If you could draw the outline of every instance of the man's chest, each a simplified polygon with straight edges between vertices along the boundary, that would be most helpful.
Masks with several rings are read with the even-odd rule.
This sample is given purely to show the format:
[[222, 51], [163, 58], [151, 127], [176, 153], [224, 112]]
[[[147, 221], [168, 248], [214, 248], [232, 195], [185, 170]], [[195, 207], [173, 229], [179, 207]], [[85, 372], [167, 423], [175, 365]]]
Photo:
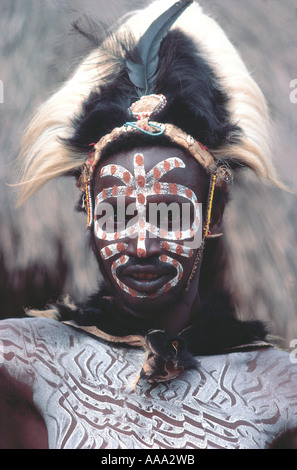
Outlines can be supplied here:
[[90, 349], [68, 351], [56, 363], [54, 373], [50, 370], [42, 376], [39, 373], [35, 385], [34, 401], [40, 406], [48, 429], [50, 447], [55, 448], [149, 449], [153, 448], [168, 449], [211, 448], [254, 448], [265, 446], [278, 418], [279, 411], [275, 405], [256, 398], [255, 391], [259, 392], [260, 386], [257, 380], [247, 382], [246, 385], [237, 386], [235, 377], [229, 369], [228, 360], [224, 368], [219, 371], [206, 369], [202, 364], [192, 371], [187, 371], [178, 379], [168, 383], [162, 383], [155, 385], [139, 382], [135, 385], [144, 357], [144, 352], [136, 350], [126, 350], [107, 347], [96, 354]]
[[53, 321], [26, 320], [13, 322], [2, 333], [6, 361], [3, 365], [8, 368], [15, 380], [31, 383], [34, 404], [46, 423], [50, 448], [145, 449], [244, 448], [265, 448], [273, 439], [277, 433], [296, 424], [297, 404], [294, 395], [297, 374], [296, 368], [289, 364], [288, 356], [273, 350], [241, 353], [197, 358], [197, 367], [184, 372], [176, 379], [169, 382], [157, 384], [139, 383], [135, 385], [145, 357], [145, 352], [139, 349], [116, 347]]

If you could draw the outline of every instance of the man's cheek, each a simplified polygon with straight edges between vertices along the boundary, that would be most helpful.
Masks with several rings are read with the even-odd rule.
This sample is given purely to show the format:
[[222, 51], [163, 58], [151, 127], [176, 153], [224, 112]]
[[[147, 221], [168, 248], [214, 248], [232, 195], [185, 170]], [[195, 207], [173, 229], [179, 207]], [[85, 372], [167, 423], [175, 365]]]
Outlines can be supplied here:
[[173, 253], [179, 256], [182, 256], [186, 258], [192, 258], [194, 251], [193, 249], [187, 246], [177, 243], [164, 240], [161, 244], [162, 249]]
[[128, 246], [126, 243], [121, 242], [117, 242], [117, 243], [110, 244], [100, 249], [99, 252], [103, 260], [107, 260], [117, 255], [121, 254], [125, 251]]

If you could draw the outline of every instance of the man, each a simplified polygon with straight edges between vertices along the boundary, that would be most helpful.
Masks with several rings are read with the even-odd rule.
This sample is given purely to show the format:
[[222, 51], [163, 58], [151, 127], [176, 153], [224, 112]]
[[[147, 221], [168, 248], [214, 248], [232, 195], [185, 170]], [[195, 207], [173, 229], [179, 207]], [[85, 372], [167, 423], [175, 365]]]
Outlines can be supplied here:
[[228, 185], [240, 167], [249, 167], [258, 175], [280, 186], [268, 158], [268, 118], [263, 97], [233, 48], [217, 25], [191, 1], [161, 1], [134, 15], [90, 54], [73, 76], [41, 109], [27, 130], [21, 157], [24, 162], [22, 202], [51, 178], [65, 174], [75, 176], [82, 193], [81, 208], [86, 211], [91, 244], [104, 279], [99, 291], [83, 304], [77, 305], [67, 297], [39, 312], [30, 309], [28, 315], [38, 317], [1, 322], [1, 447], [6, 448], [170, 448], [266, 448], [281, 433], [296, 426], [295, 384], [297, 371], [287, 354], [276, 350], [266, 341], [267, 331], [259, 321], [241, 322], [237, 317], [230, 293], [225, 292], [221, 264], [224, 253], [220, 244], [222, 219], [228, 196]]

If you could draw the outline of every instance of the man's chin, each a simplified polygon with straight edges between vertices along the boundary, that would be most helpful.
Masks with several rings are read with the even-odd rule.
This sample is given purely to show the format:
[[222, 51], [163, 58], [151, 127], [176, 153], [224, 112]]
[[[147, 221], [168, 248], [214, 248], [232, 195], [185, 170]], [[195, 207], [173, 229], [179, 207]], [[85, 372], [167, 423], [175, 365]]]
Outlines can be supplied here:
[[156, 297], [147, 297], [135, 296], [135, 297], [123, 292], [117, 295], [119, 308], [123, 307], [131, 315], [139, 319], [145, 320], [154, 324], [159, 321], [161, 317], [165, 318], [167, 313], [172, 309], [172, 307], [177, 305], [181, 299], [181, 291], [175, 292], [173, 288], [171, 291], [162, 294]]

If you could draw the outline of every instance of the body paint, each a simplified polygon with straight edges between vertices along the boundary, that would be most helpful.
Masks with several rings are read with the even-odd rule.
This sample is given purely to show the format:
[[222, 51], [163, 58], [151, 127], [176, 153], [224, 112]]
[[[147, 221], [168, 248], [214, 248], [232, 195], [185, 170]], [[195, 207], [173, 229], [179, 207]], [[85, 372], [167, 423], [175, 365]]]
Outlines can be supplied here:
[[[100, 253], [103, 259], [109, 259], [119, 254], [122, 255], [112, 263], [111, 272], [113, 277], [121, 289], [134, 297], [149, 298], [158, 296], [176, 286], [183, 276], [183, 268], [181, 263], [175, 259], [165, 255], [160, 256], [161, 262], [171, 264], [176, 270], [176, 276], [155, 293], [149, 295], [133, 290], [121, 282], [116, 274], [118, 268], [127, 264], [130, 258], [122, 253], [128, 245], [119, 241], [137, 235], [137, 257], [146, 257], [146, 240], [147, 234], [160, 239], [160, 247], [167, 251], [179, 256], [190, 258], [193, 254], [193, 249], [181, 244], [180, 241], [194, 237], [200, 227], [201, 219], [197, 197], [192, 190], [180, 184], [162, 182], [158, 181], [167, 173], [175, 168], [185, 168], [184, 162], [178, 158], [169, 158], [157, 164], [147, 174], [144, 165], [144, 156], [138, 152], [134, 157], [134, 177], [130, 171], [119, 165], [108, 165], [102, 168], [100, 177], [111, 176], [120, 179], [123, 185], [104, 188], [97, 196], [95, 202], [95, 216], [104, 202], [110, 198], [134, 198], [137, 214], [137, 219], [135, 223], [126, 227], [119, 231], [104, 231], [97, 218], [94, 223], [95, 236], [104, 241], [117, 241], [101, 249]], [[184, 230], [165, 230], [147, 220], [147, 197], [158, 195], [166, 195], [179, 196], [188, 200], [194, 206], [194, 217], [192, 225]]]

